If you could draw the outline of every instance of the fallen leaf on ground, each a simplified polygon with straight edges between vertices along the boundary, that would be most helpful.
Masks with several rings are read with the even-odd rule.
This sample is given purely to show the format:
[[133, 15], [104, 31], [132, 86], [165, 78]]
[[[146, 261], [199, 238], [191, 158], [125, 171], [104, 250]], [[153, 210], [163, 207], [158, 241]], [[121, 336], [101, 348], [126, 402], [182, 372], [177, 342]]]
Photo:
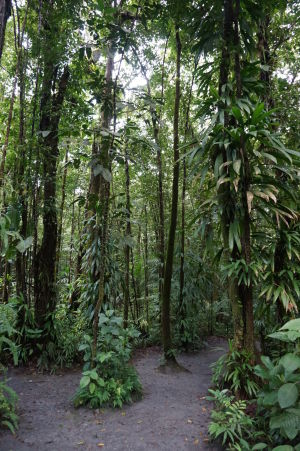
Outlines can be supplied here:
[[97, 446], [100, 447], [104, 447], [104, 443], [98, 443]]
[[82, 445], [86, 442], [83, 441], [81, 441], [76, 444], [78, 445]]
[[138, 419], [137, 424], [140, 424], [144, 421], [140, 420], [139, 420]]
[[195, 439], [194, 442], [195, 445], [199, 444], [199, 439]]

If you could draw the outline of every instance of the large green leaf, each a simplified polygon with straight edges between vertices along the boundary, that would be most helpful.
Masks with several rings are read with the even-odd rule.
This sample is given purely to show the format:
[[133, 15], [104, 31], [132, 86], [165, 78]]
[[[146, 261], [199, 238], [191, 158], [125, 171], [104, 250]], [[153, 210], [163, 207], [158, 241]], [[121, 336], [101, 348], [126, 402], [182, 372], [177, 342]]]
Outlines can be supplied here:
[[300, 368], [300, 357], [292, 353], [287, 353], [289, 354], [285, 354], [280, 360], [279, 363], [284, 366], [284, 368], [288, 371], [292, 372], [299, 368]]
[[83, 376], [80, 381], [80, 386], [81, 388], [85, 388], [90, 382], [90, 377], [88, 376]]
[[263, 398], [263, 405], [266, 406], [272, 406], [277, 403], [278, 399], [278, 394], [277, 390], [273, 390], [275, 391], [265, 393], [265, 394]]
[[293, 451], [293, 447], [289, 445], [281, 445], [275, 448], [274, 447], [272, 451]]
[[289, 321], [280, 328], [280, 330], [289, 330], [296, 331], [300, 332], [300, 318], [296, 318], [298, 319], [291, 320]]
[[294, 405], [298, 398], [298, 390], [296, 385], [292, 383], [288, 383], [281, 386], [278, 392], [278, 401], [281, 408], [285, 408], [290, 407]]
[[263, 443], [259, 443], [255, 445], [254, 445], [251, 450], [252, 451], [260, 450], [265, 449], [267, 448], [267, 444]]
[[32, 244], [33, 242], [33, 238], [31, 235], [29, 238], [28, 236], [25, 240], [21, 240], [16, 247], [17, 249], [20, 253], [24, 253]]

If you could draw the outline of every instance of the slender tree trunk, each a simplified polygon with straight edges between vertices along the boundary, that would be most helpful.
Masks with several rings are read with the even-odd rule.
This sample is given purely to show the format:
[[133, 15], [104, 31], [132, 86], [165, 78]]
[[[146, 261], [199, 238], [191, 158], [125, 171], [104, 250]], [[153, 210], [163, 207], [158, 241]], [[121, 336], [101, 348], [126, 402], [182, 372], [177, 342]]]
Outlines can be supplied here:
[[[179, 312], [181, 324], [180, 325], [180, 334], [182, 338], [185, 333], [184, 321], [186, 316], [186, 310], [184, 302], [184, 296], [185, 274], [184, 270], [185, 258], [185, 209], [186, 187], [187, 170], [186, 169], [186, 160], [187, 159], [183, 158], [183, 170], [182, 187], [181, 210], [181, 241], [180, 264], [180, 277], [179, 300]], [[194, 80], [197, 64], [196, 62], [190, 86], [186, 110], [185, 129], [184, 137], [186, 142], [189, 131], [189, 117], [193, 86], [194, 84]]]
[[[164, 203], [163, 180], [163, 171], [162, 156], [160, 144], [159, 139], [160, 123], [162, 114], [162, 107], [155, 122], [154, 120], [155, 116], [152, 116], [154, 134], [154, 138], [157, 148], [156, 157], [156, 161], [158, 173], [158, 192], [159, 214], [159, 258], [160, 262], [159, 273], [159, 288], [160, 304], [162, 305], [163, 288], [165, 269], [165, 234], [164, 211]], [[164, 99], [165, 67], [166, 55], [169, 39], [169, 34], [168, 36], [165, 45], [163, 60], [162, 64], [161, 87], [161, 103]]]
[[[104, 288], [107, 252], [108, 230], [109, 198], [110, 196], [110, 184], [111, 162], [109, 154], [109, 151], [111, 147], [111, 140], [109, 136], [102, 140], [101, 153], [99, 156], [99, 161], [102, 167], [107, 171], [106, 175], [100, 174], [99, 193], [99, 203], [101, 210], [100, 242], [101, 244], [101, 258], [99, 272], [99, 283], [98, 298], [95, 306], [93, 322], [92, 362], [94, 365], [97, 351], [97, 341], [99, 326], [99, 316], [104, 298]], [[104, 100], [106, 104], [103, 109], [101, 124], [101, 128], [108, 131], [113, 117], [113, 111], [111, 105], [111, 101], [113, 97], [113, 89], [112, 76], [114, 64], [114, 56], [115, 52], [114, 48], [110, 46], [106, 67]]]
[[[158, 112], [158, 109], [153, 107], [151, 103], [150, 107], [150, 111], [153, 129], [153, 136], [156, 147], [156, 161], [158, 173], [158, 201], [159, 209], [158, 232], [158, 241], [159, 267], [158, 275], [159, 279], [159, 291], [160, 303], [162, 299], [163, 283], [164, 279], [165, 257], [165, 236], [164, 213], [163, 177], [162, 156], [159, 137], [162, 108]], [[164, 98], [165, 65], [166, 55], [169, 38], [169, 35], [166, 40], [162, 65], [161, 86], [161, 102], [163, 102]], [[147, 84], [147, 90], [149, 98], [152, 99], [150, 80], [148, 79], [145, 67], [137, 55], [140, 63], [141, 69]]]
[[72, 203], [72, 211], [71, 230], [70, 243], [69, 260], [69, 264], [68, 281], [69, 285], [71, 283], [72, 275], [72, 258], [74, 243], [75, 223], [75, 187], [74, 187]]
[[135, 268], [134, 261], [134, 255], [132, 247], [130, 250], [131, 268], [131, 278], [133, 290], [134, 299], [135, 313], [134, 320], [138, 319], [139, 317], [139, 307], [138, 303], [137, 286], [135, 277], [134, 272]]
[[3, 281], [2, 294], [2, 303], [6, 304], [8, 302], [9, 296], [10, 285], [9, 282], [8, 277], [10, 273], [10, 266], [11, 266], [8, 260], [6, 258], [4, 265]]
[[166, 259], [163, 290], [162, 307], [162, 331], [164, 354], [166, 360], [174, 360], [170, 353], [172, 347], [170, 314], [171, 292], [171, 288], [175, 239], [177, 221], [178, 199], [179, 171], [179, 120], [180, 98], [180, 79], [181, 57], [181, 45], [179, 28], [177, 24], [175, 27], [177, 56], [176, 57], [176, 85], [175, 97], [173, 133], [174, 133], [173, 143], [174, 159], [171, 214], [170, 226]]
[[59, 264], [61, 251], [62, 235], [63, 218], [65, 202], [66, 194], [66, 184], [68, 168], [68, 160], [69, 148], [67, 147], [65, 156], [62, 183], [61, 202], [59, 212], [58, 230], [57, 237], [56, 263], [56, 274], [58, 274]]
[[[19, 28], [19, 34], [17, 40], [16, 31], [16, 24], [15, 27], [15, 45], [17, 56], [17, 63], [15, 77], [13, 83], [10, 105], [7, 124], [4, 144], [2, 150], [2, 157], [0, 167], [0, 192], [2, 188], [4, 181], [5, 167], [7, 150], [9, 142], [13, 112], [16, 94], [16, 89], [19, 75], [20, 63], [20, 52], [22, 48], [23, 44], [23, 39], [27, 20], [28, 6], [28, 2], [27, 4], [23, 21], [22, 29]], [[0, 8], [0, 39], [3, 39], [2, 46], [4, 41], [5, 27], [3, 23], [1, 23], [1, 5]], [[5, 0], [5, 9], [10, 15], [11, 7], [11, 0]], [[0, 5], [3, 4], [3, 0], [0, 0]], [[0, 48], [1, 52], [2, 54], [2, 48]], [[0, 45], [1, 47], [1, 40]], [[0, 58], [1, 60], [1, 53]]]
[[5, 36], [6, 25], [7, 21], [11, 14], [11, 0], [0, 0], [0, 61], [1, 61], [4, 44]]
[[[128, 324], [128, 314], [130, 302], [130, 247], [128, 243], [125, 246], [125, 272], [124, 307], [123, 319], [124, 323], [124, 328], [127, 328]], [[126, 219], [125, 236], [127, 240], [131, 238], [131, 222], [130, 224], [131, 219], [130, 210], [131, 210], [130, 205], [130, 182], [129, 165], [128, 156], [127, 143], [126, 142], [125, 157], [125, 182], [126, 204]]]
[[185, 272], [184, 274], [185, 250], [185, 207], [186, 185], [186, 162], [184, 157], [183, 162], [183, 171], [182, 188], [181, 211], [181, 240], [180, 263], [180, 272], [179, 303], [179, 310], [181, 323], [180, 328], [180, 336], [184, 335], [184, 321], [185, 317], [184, 298]]
[[149, 284], [148, 256], [148, 220], [147, 207], [145, 204], [144, 211], [145, 220], [144, 241], [144, 303], [146, 315], [147, 329], [149, 329], [149, 288], [148, 286]]
[[13, 112], [14, 107], [17, 83], [18, 78], [16, 74], [13, 84], [11, 97], [9, 110], [7, 124], [5, 138], [4, 143], [2, 149], [2, 157], [0, 167], [0, 190], [1, 190], [4, 184], [4, 179], [5, 167], [7, 150], [9, 142]]
[[[21, 223], [20, 234], [25, 240], [27, 232], [27, 226], [28, 204], [26, 199], [25, 190], [26, 185], [24, 180], [26, 159], [25, 144], [25, 110], [24, 112], [25, 104], [25, 64], [23, 52], [23, 49], [19, 49], [19, 62], [18, 60], [19, 68], [19, 93], [20, 103], [19, 126], [19, 155], [18, 165], [17, 184], [19, 188], [19, 201], [21, 208]], [[26, 261], [25, 254], [17, 253], [16, 262], [16, 288], [18, 296], [22, 296], [24, 303], [27, 303], [26, 271]]]

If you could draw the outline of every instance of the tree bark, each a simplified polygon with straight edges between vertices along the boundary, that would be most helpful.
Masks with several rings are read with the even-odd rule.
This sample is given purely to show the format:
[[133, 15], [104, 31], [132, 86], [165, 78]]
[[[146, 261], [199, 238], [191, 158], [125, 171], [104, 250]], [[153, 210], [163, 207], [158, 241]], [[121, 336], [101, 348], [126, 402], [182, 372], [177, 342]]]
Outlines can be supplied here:
[[11, 14], [11, 9], [12, 5], [11, 4], [11, 0], [0, 0], [0, 63], [1, 61], [4, 44], [5, 38], [6, 25], [7, 21]]
[[149, 329], [149, 286], [148, 288], [149, 280], [148, 259], [148, 220], [147, 207], [145, 204], [144, 210], [145, 220], [144, 241], [144, 303], [146, 315], [147, 329]]
[[[222, 50], [221, 57], [219, 79], [219, 96], [223, 97], [223, 92], [228, 82], [231, 62], [231, 48], [233, 44], [233, 27], [234, 17], [233, 4], [232, 0], [224, 0], [224, 11], [223, 34]], [[218, 189], [218, 202], [222, 209], [221, 218], [221, 228], [224, 247], [225, 255], [229, 261], [231, 257], [234, 260], [238, 254], [238, 250], [235, 244], [231, 254], [229, 250], [229, 231], [230, 225], [234, 220], [236, 207], [234, 198], [231, 192], [230, 183], [227, 182], [220, 185]], [[242, 305], [240, 301], [238, 282], [236, 278], [232, 276], [228, 280], [228, 295], [230, 300], [232, 312], [234, 335], [234, 344], [237, 349], [241, 349], [243, 346], [244, 328], [243, 321], [243, 312]], [[225, 109], [224, 114], [224, 126], [229, 127], [229, 119], [228, 114]], [[228, 160], [225, 146], [221, 150], [224, 164]], [[225, 108], [221, 101], [219, 106], [219, 110]]]
[[175, 239], [177, 221], [178, 205], [179, 170], [179, 120], [180, 98], [180, 80], [181, 58], [181, 44], [179, 28], [177, 24], [175, 25], [176, 43], [176, 72], [175, 95], [174, 113], [173, 134], [173, 142], [174, 162], [173, 173], [172, 196], [171, 216], [167, 252], [165, 268], [162, 304], [162, 332], [164, 355], [166, 360], [174, 360], [174, 356], [172, 356], [170, 352], [172, 347], [170, 311], [171, 297], [171, 287], [173, 268], [173, 262]]
[[43, 222], [43, 235], [41, 247], [38, 254], [38, 280], [35, 280], [37, 297], [35, 303], [35, 307], [36, 319], [39, 327], [43, 329], [48, 315], [53, 314], [56, 304], [56, 274], [55, 269], [57, 241], [57, 222], [56, 199], [56, 187], [57, 161], [59, 153], [58, 146], [59, 140], [58, 133], [62, 107], [69, 79], [69, 69], [66, 65], [59, 81], [57, 93], [52, 95], [53, 78], [54, 70], [52, 62], [49, 62], [45, 69], [42, 92], [40, 129], [44, 135], [41, 140], [43, 163], [44, 197]]
[[[125, 276], [124, 299], [124, 309], [123, 318], [124, 328], [127, 328], [128, 324], [128, 316], [130, 301], [130, 247], [128, 243], [125, 246]], [[131, 219], [130, 210], [131, 210], [130, 205], [130, 184], [129, 165], [128, 156], [127, 143], [125, 143], [126, 148], [125, 151], [125, 182], [126, 204], [126, 220], [125, 235], [126, 239], [131, 239], [131, 222], [130, 224]]]
[[57, 237], [56, 261], [56, 274], [58, 273], [60, 257], [61, 252], [62, 234], [63, 218], [65, 202], [66, 194], [65, 190], [66, 188], [66, 184], [68, 168], [68, 157], [69, 149], [67, 144], [66, 154], [65, 155], [63, 174], [62, 181], [61, 198], [61, 202], [59, 212], [58, 230]]
[[[102, 139], [102, 146], [98, 150], [99, 162], [103, 169], [107, 171], [105, 177], [104, 172], [99, 174], [99, 194], [100, 218], [101, 222], [99, 231], [101, 247], [101, 256], [98, 279], [99, 283], [98, 296], [94, 310], [93, 327], [92, 360], [92, 364], [94, 365], [97, 352], [97, 341], [99, 326], [99, 316], [104, 298], [104, 289], [107, 253], [108, 227], [109, 201], [110, 193], [110, 180], [111, 164], [109, 153], [111, 142], [110, 135], [104, 139], [104, 136]], [[101, 128], [109, 131], [113, 115], [112, 107], [111, 107], [113, 92], [112, 76], [114, 64], [114, 58], [115, 50], [111, 44], [107, 59], [105, 79], [105, 85], [104, 102], [101, 123]], [[99, 154], [99, 150], [101, 150], [100, 156]]]

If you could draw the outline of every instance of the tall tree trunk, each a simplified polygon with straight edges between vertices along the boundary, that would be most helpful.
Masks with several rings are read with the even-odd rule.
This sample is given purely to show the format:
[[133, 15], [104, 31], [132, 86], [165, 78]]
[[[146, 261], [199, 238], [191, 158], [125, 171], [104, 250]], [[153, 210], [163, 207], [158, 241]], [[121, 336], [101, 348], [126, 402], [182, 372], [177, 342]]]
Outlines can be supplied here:
[[5, 36], [6, 25], [7, 21], [11, 14], [11, 9], [12, 5], [11, 4], [11, 0], [0, 0], [0, 61], [1, 61], [4, 44]]
[[[25, 29], [27, 21], [28, 5], [29, 7], [28, 1], [27, 3], [24, 19], [23, 18], [22, 29], [19, 28], [17, 37], [16, 25], [14, 22], [15, 36], [15, 47], [17, 55], [17, 63], [15, 77], [13, 83], [12, 91], [9, 110], [5, 137], [4, 144], [2, 150], [2, 157], [0, 167], [0, 191], [3, 186], [4, 180], [6, 158], [7, 150], [9, 142], [13, 112], [16, 94], [16, 89], [19, 75], [20, 65], [20, 53], [23, 45], [23, 41]], [[9, 8], [9, 12], [11, 9], [11, 4], [10, 0], [5, 0], [6, 8]], [[1, 38], [1, 30], [4, 38], [5, 29], [0, 28], [0, 40]], [[3, 4], [3, 0], [0, 0], [0, 5]], [[3, 26], [0, 22], [0, 27]], [[15, 15], [14, 20], [15, 22]], [[0, 19], [1, 22], [1, 16]], [[1, 60], [1, 54], [0, 57]]]
[[[160, 130], [160, 125], [162, 110], [162, 108], [158, 111], [151, 102], [150, 107], [150, 111], [153, 130], [153, 136], [156, 147], [156, 162], [158, 174], [158, 203], [159, 207], [158, 228], [158, 242], [159, 268], [158, 272], [159, 282], [159, 292], [160, 302], [162, 301], [162, 297], [165, 262], [165, 236], [164, 213], [163, 177], [162, 155], [161, 150], [159, 134]], [[166, 40], [162, 64], [161, 85], [161, 104], [164, 100], [165, 65], [166, 56], [169, 39], [169, 34]], [[149, 78], [147, 76], [146, 69], [137, 54], [142, 72], [147, 84], [147, 92], [150, 99], [152, 99], [151, 87]]]
[[[128, 242], [125, 246], [125, 276], [124, 299], [124, 312], [123, 314], [124, 328], [127, 328], [128, 324], [128, 316], [130, 301], [130, 246]], [[125, 143], [126, 148], [125, 151], [125, 182], [126, 204], [126, 218], [125, 237], [128, 241], [131, 237], [131, 220], [130, 209], [131, 211], [130, 202], [130, 182], [129, 165], [128, 156], [127, 143]]]
[[[222, 98], [224, 88], [228, 83], [231, 59], [231, 50], [233, 43], [233, 23], [234, 17], [232, 0], [224, 0], [224, 13], [223, 36], [223, 42], [220, 66], [219, 81], [219, 94]], [[228, 182], [220, 185], [218, 189], [218, 200], [219, 204], [222, 208], [221, 219], [221, 227], [224, 246], [227, 260], [231, 258], [235, 259], [238, 252], [235, 244], [230, 256], [229, 247], [229, 232], [230, 224], [234, 221], [235, 209], [235, 202], [230, 189], [230, 183]], [[238, 280], [233, 276], [228, 279], [228, 293], [231, 305], [234, 331], [234, 341], [235, 347], [239, 349], [243, 347], [244, 328], [243, 321], [243, 311], [239, 296]], [[224, 126], [229, 127], [229, 119], [228, 114], [225, 109], [224, 114]], [[227, 163], [227, 153], [224, 147], [222, 149], [223, 163]], [[219, 110], [224, 109], [224, 105], [220, 102]]]
[[149, 329], [149, 280], [148, 259], [148, 220], [147, 207], [145, 204], [144, 210], [145, 220], [144, 241], [144, 303], [146, 314], [147, 329]]
[[[250, 213], [248, 203], [248, 194], [250, 189], [251, 177], [251, 171], [247, 149], [244, 142], [243, 136], [241, 136], [240, 143], [240, 149], [243, 172], [243, 176], [241, 179], [241, 197], [243, 213], [242, 236], [241, 235], [242, 249], [242, 257], [248, 266], [251, 264], [251, 236], [250, 223], [251, 225]], [[252, 355], [254, 355], [254, 324], [253, 301], [253, 292], [252, 283], [251, 280], [249, 285], [247, 285], [243, 282], [240, 283], [239, 291], [243, 306], [244, 318], [244, 348]], [[237, 98], [242, 97], [242, 83], [241, 78], [240, 55], [239, 19], [240, 11], [240, 0], [235, 0], [234, 23], [234, 36], [235, 62], [235, 69], [236, 91]]]
[[179, 280], [180, 284], [179, 289], [179, 306], [180, 322], [181, 320], [180, 326], [180, 330], [181, 340], [184, 333], [185, 328], [184, 326], [184, 322], [186, 314], [186, 310], [184, 306], [184, 296], [185, 274], [184, 270], [185, 256], [185, 207], [186, 185], [186, 162], [184, 157], [183, 162], [182, 188], [181, 209], [181, 234], [180, 257], [180, 271]]
[[[19, 155], [18, 166], [17, 183], [19, 190], [19, 201], [21, 208], [21, 223], [20, 234], [25, 240], [27, 232], [27, 225], [28, 205], [25, 194], [26, 186], [24, 179], [26, 159], [25, 144], [25, 99], [25, 65], [23, 49], [19, 49], [19, 62], [18, 60], [19, 68], [19, 95], [20, 103], [19, 126]], [[16, 288], [18, 296], [22, 296], [24, 303], [27, 303], [26, 272], [26, 261], [25, 254], [17, 253], [16, 262]]]
[[43, 236], [41, 246], [38, 255], [38, 278], [35, 282], [38, 288], [36, 289], [37, 297], [35, 304], [36, 319], [40, 328], [44, 329], [45, 322], [48, 315], [54, 312], [56, 304], [56, 277], [55, 270], [57, 238], [56, 184], [57, 162], [59, 152], [58, 146], [59, 140], [58, 133], [62, 107], [69, 79], [69, 70], [67, 65], [65, 68], [59, 82], [57, 93], [52, 96], [52, 92], [54, 68], [51, 61], [46, 66], [44, 76], [41, 105], [41, 114], [40, 129], [44, 137], [41, 137], [42, 143], [44, 191], [43, 228]]
[[68, 145], [67, 145], [64, 163], [63, 175], [62, 179], [61, 200], [61, 202], [59, 212], [58, 230], [57, 237], [56, 261], [56, 274], [58, 274], [59, 265], [61, 249], [62, 238], [62, 234], [63, 218], [65, 202], [66, 194], [66, 184], [68, 168], [68, 156], [69, 150]]
[[[98, 296], [96, 303], [94, 312], [93, 325], [92, 362], [94, 365], [97, 351], [97, 341], [99, 326], [99, 316], [104, 298], [104, 292], [105, 276], [107, 252], [108, 230], [108, 218], [109, 210], [111, 161], [109, 153], [111, 146], [111, 141], [110, 136], [107, 137], [102, 139], [102, 147], [97, 150], [101, 152], [98, 160], [104, 171], [99, 174], [100, 178], [99, 183], [99, 203], [101, 211], [100, 237], [101, 249], [101, 256], [98, 279], [99, 283]], [[114, 64], [114, 58], [115, 50], [111, 44], [107, 59], [105, 79], [104, 106], [101, 121], [101, 128], [107, 131], [109, 131], [113, 115], [113, 111], [111, 106], [113, 95], [113, 89], [112, 76]]]
[[74, 243], [75, 223], [75, 190], [76, 188], [74, 187], [72, 203], [72, 211], [71, 230], [70, 242], [69, 247], [70, 247], [69, 254], [69, 264], [68, 281], [69, 285], [71, 283], [72, 275], [72, 258]]
[[[182, 187], [181, 210], [181, 241], [180, 264], [180, 276], [179, 299], [179, 314], [181, 323], [180, 326], [180, 333], [181, 339], [185, 334], [185, 329], [184, 322], [186, 315], [186, 308], [184, 302], [184, 296], [185, 274], [184, 270], [185, 258], [185, 208], [186, 186], [187, 171], [186, 168], [186, 160], [184, 156], [183, 161], [183, 170]], [[189, 92], [186, 110], [185, 128], [184, 137], [185, 142], [189, 132], [189, 117], [193, 86], [194, 84], [194, 80], [197, 63], [195, 65], [190, 87]]]
[[172, 347], [170, 314], [171, 292], [171, 287], [173, 268], [173, 262], [175, 239], [177, 221], [178, 201], [179, 169], [179, 120], [180, 98], [180, 80], [181, 58], [181, 45], [179, 28], [177, 24], [175, 25], [176, 41], [176, 72], [175, 95], [173, 134], [173, 143], [174, 161], [173, 174], [172, 197], [171, 216], [166, 261], [165, 268], [163, 292], [162, 303], [162, 334], [165, 360], [173, 360], [174, 358], [170, 353]]

